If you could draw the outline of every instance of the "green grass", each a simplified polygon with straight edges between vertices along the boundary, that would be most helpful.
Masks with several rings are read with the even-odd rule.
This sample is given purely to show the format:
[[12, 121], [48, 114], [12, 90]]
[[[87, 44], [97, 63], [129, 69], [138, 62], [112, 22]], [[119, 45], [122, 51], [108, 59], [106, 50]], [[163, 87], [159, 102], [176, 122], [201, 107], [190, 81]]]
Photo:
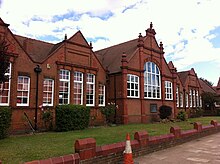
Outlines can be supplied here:
[[119, 142], [125, 140], [126, 133], [130, 133], [132, 139], [135, 132], [144, 130], [148, 132], [152, 136], [170, 133], [169, 132], [170, 126], [178, 126], [185, 130], [193, 128], [193, 122], [200, 122], [204, 125], [210, 124], [210, 121], [214, 119], [220, 122], [220, 117], [204, 117], [202, 118], [194, 118], [184, 122], [166, 123], [144, 124], [134, 124], [124, 125], [112, 127], [103, 127], [91, 128], [83, 130], [66, 132], [57, 132], [39, 133], [34, 135], [20, 136], [12, 136], [8, 138], [0, 140], [0, 160], [2, 160], [4, 164], [14, 164], [40, 159], [44, 159], [56, 156], [59, 156], [72, 153], [74, 152], [74, 144], [76, 139], [86, 138], [91, 137], [96, 139], [97, 145], [101, 145]]

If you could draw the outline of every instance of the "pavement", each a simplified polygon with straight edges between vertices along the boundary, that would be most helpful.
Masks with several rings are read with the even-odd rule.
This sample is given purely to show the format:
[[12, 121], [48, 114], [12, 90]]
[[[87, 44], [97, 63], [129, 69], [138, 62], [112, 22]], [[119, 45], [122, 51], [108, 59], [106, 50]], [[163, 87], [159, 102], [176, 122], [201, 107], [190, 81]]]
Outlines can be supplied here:
[[141, 164], [220, 164], [220, 133], [218, 133], [212, 135], [197, 139], [177, 146], [169, 148], [159, 151], [143, 156], [134, 159], [135, 162]]

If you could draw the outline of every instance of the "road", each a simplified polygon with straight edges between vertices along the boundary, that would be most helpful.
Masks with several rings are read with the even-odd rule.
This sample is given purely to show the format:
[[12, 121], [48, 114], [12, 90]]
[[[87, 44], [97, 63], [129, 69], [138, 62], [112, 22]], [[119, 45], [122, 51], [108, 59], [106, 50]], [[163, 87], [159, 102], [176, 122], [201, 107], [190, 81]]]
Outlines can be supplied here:
[[192, 141], [170, 148], [156, 152], [140, 157], [135, 159], [135, 163], [136, 162], [140, 164], [220, 164], [220, 133], [219, 133], [205, 137]]

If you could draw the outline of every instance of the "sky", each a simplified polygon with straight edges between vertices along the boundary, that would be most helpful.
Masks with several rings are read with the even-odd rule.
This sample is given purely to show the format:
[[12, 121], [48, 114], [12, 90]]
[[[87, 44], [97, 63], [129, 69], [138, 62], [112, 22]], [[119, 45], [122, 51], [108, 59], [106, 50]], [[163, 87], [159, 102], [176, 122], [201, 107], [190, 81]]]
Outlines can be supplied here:
[[172, 61], [179, 71], [185, 71], [194, 68], [198, 77], [202, 77], [212, 82], [217, 85], [220, 75], [220, 0], [64, 0], [0, 0], [0, 16], [4, 22], [10, 24], [9, 28], [15, 34], [37, 39], [53, 43], [58, 43], [64, 39], [66, 33], [68, 38], [75, 34], [80, 29], [87, 41], [92, 43], [94, 51], [133, 39], [137, 38], [140, 32], [143, 36], [151, 21], [156, 32], [156, 38], [158, 42], [162, 41], [164, 46], [165, 56], [167, 62]]

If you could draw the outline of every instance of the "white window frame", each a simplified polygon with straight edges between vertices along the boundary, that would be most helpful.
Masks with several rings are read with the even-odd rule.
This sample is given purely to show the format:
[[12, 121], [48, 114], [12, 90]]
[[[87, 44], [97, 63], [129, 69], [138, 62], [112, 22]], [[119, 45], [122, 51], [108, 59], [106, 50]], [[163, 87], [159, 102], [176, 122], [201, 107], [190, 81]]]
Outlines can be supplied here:
[[165, 81], [165, 100], [173, 100], [173, 95], [172, 82], [168, 81]]
[[2, 82], [0, 85], [0, 99], [1, 101], [2, 97], [4, 97], [1, 92], [3, 91], [3, 92], [7, 91], [8, 92], [7, 96], [8, 94], [7, 103], [2, 103], [0, 102], [0, 106], [9, 106], [10, 102], [10, 93], [11, 89], [10, 91], [11, 85], [11, 67], [12, 67], [10, 62], [9, 64], [9, 70], [8, 68], [9, 71], [5, 73], [5, 76], [8, 76], [8, 82], [7, 80], [8, 86], [8, 90], [6, 90], [3, 88], [4, 84]]
[[187, 108], [189, 106], [189, 102], [188, 93], [185, 93], [186, 106]]
[[[105, 106], [105, 85], [101, 84], [99, 84], [99, 106]], [[101, 96], [103, 100], [103, 103], [101, 103]], [[101, 89], [101, 94], [100, 92]]]
[[179, 107], [179, 86], [177, 86], [176, 89], [176, 106]]
[[[81, 72], [75, 71], [74, 73], [74, 104], [77, 104], [76, 101], [77, 103], [76, 99], [78, 98], [75, 97], [76, 95], [80, 95], [80, 100], [81, 98], [80, 104], [77, 105], [83, 105], [83, 73]], [[81, 89], [80, 87], [81, 90], [81, 93], [75, 92], [75, 89], [76, 85], [81, 85]], [[77, 80], [75, 79], [80, 79], [81, 78], [81, 80]], [[79, 75], [80, 77], [78, 77]]]
[[190, 103], [190, 107], [194, 106], [191, 104], [193, 104], [192, 100], [193, 102], [192, 93], [192, 89], [190, 89], [189, 95], [190, 99], [189, 97]]
[[[49, 99], [48, 94], [51, 93], [51, 103], [45, 103], [43, 102], [43, 106], [53, 106], [54, 96], [54, 79], [48, 78], [44, 78], [43, 87], [43, 100], [44, 102], [44, 98], [48, 99], [48, 97]], [[45, 81], [49, 81], [53, 83], [50, 83], [52, 84], [51, 89], [52, 87], [52, 91], [45, 91], [44, 89], [45, 85], [44, 87], [45, 84]], [[44, 97], [44, 93], [47, 93], [45, 94], [48, 96]], [[49, 84], [47, 84], [47, 88], [48, 86]]]
[[200, 96], [200, 107], [202, 107], [202, 96]]
[[[17, 104], [15, 105], [20, 106], [29, 106], [29, 102], [30, 88], [30, 77], [26, 76], [18, 76], [18, 80], [20, 78], [22, 78], [22, 81], [24, 82], [24, 79], [27, 79], [28, 81], [27, 86], [27, 90], [21, 89], [20, 91], [18, 88], [18, 84], [21, 84], [17, 82], [17, 98], [20, 97], [22, 98], [25, 97], [27, 98], [27, 103], [21, 103], [23, 102], [19, 103], [17, 101]], [[27, 96], [18, 96], [18, 92], [27, 92]], [[26, 83], [20, 83], [23, 85]]]
[[[95, 104], [95, 75], [90, 73], [87, 73], [87, 78], [86, 85], [87, 89], [86, 87], [86, 106], [94, 106]], [[92, 102], [94, 103], [90, 104], [89, 104], [87, 100], [88, 100], [87, 97], [88, 96], [92, 96]], [[92, 87], [93, 93], [92, 94], [88, 94], [87, 90], [88, 91], [89, 90], [88, 86], [89, 88], [90, 86], [94, 86]], [[92, 77], [92, 78], [89, 77], [93, 76]], [[92, 79], [92, 81], [89, 80]]]
[[183, 93], [180, 93], [180, 107], [183, 107]]
[[145, 64], [144, 81], [144, 98], [151, 99], [161, 99], [161, 83], [160, 70], [158, 66], [155, 63], [151, 62], [146, 62]]
[[[70, 71], [68, 70], [60, 69], [59, 74], [59, 105], [69, 104], [70, 100]], [[63, 100], [63, 97], [60, 97], [63, 95], [60, 93], [64, 93], [66, 92], [61, 92], [60, 89], [60, 82], [63, 82], [68, 84], [68, 92], [67, 90], [68, 94], [67, 103], [60, 103], [60, 99], [62, 98]], [[66, 74], [68, 78], [60, 78], [60, 75], [64, 72], [68, 73]]]
[[193, 90], [193, 107], [196, 107], [196, 92], [197, 91]]
[[197, 89], [196, 94], [196, 106], [199, 107], [199, 93]]
[[[127, 97], [130, 98], [137, 98], [141, 97], [139, 95], [139, 76], [131, 74], [127, 74]], [[133, 83], [134, 88], [131, 87], [132, 85]], [[132, 95], [132, 91], [134, 94], [135, 95]], [[129, 93], [131, 95], [128, 95], [128, 91]], [[137, 89], [136, 87], [137, 84]], [[137, 96], [136, 94], [137, 91]], [[136, 80], [137, 78], [137, 82]], [[129, 85], [130, 87], [128, 87]]]

